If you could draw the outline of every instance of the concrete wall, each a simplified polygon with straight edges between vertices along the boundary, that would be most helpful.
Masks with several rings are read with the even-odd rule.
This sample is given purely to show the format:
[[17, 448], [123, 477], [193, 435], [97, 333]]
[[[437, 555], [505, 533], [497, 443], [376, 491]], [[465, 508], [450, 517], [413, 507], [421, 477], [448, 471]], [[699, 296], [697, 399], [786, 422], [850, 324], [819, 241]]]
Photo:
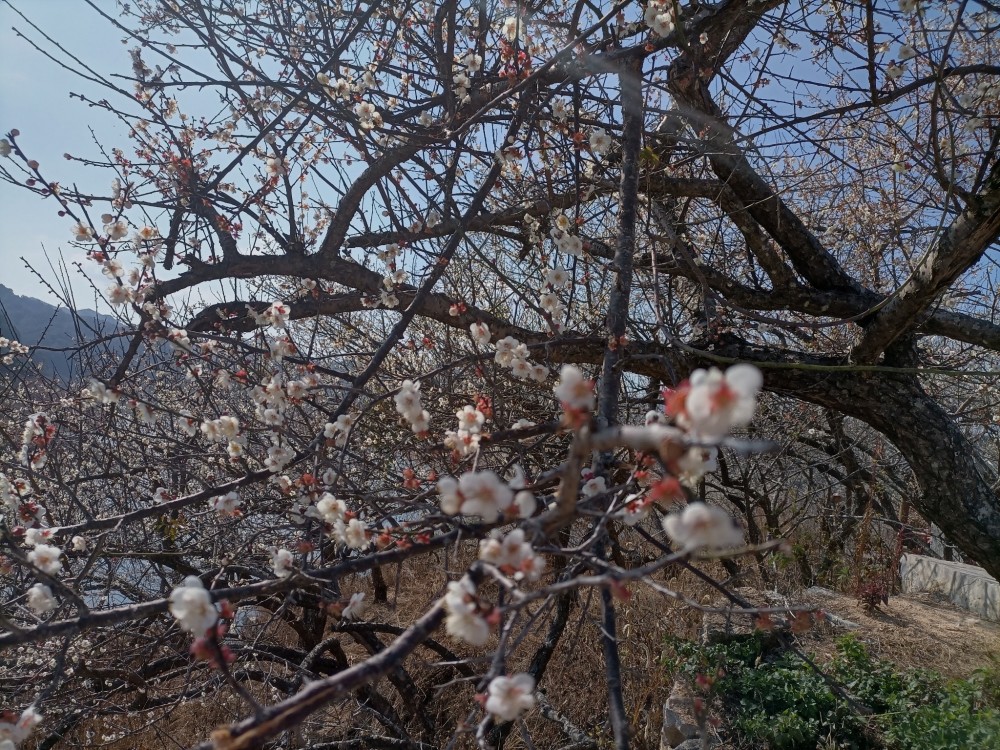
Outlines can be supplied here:
[[930, 592], [943, 594], [956, 606], [988, 620], [1000, 623], [1000, 584], [980, 567], [917, 555], [907, 554], [902, 557], [900, 567], [903, 593], [915, 593]]

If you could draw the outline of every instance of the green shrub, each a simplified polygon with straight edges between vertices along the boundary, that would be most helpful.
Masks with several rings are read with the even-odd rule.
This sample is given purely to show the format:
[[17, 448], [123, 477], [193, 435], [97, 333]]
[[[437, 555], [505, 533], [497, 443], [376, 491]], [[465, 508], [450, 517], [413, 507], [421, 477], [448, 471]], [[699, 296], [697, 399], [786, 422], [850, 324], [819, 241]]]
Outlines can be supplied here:
[[863, 643], [850, 635], [838, 641], [837, 656], [827, 668], [827, 675], [858, 703], [873, 711], [868, 717], [858, 713], [847, 698], [805, 662], [790, 652], [768, 651], [763, 635], [756, 634], [705, 647], [673, 641], [673, 672], [700, 686], [708, 699], [722, 705], [719, 713], [727, 719], [731, 739], [740, 746], [794, 750], [822, 747], [899, 750], [963, 750], [970, 748], [1000, 747], [1000, 713], [995, 705], [998, 697], [996, 672], [982, 671], [967, 680], [947, 682], [937, 674], [923, 670], [899, 671], [890, 664], [872, 657]]

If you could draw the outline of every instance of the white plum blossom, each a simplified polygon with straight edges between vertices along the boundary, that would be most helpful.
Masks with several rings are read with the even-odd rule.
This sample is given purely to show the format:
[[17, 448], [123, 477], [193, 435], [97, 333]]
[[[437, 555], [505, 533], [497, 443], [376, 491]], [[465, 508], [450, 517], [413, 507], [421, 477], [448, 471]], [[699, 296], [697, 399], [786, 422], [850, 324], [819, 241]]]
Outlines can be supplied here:
[[602, 476], [589, 476], [585, 474], [585, 482], [580, 489], [583, 496], [588, 498], [602, 493], [607, 490], [605, 478]]
[[422, 409], [420, 387], [420, 383], [409, 380], [404, 380], [394, 397], [394, 401], [397, 412], [403, 416], [410, 424], [413, 431], [418, 434], [428, 431], [430, 417], [429, 413]]
[[588, 139], [591, 151], [597, 156], [602, 156], [609, 150], [612, 140], [610, 136], [604, 129], [596, 128], [590, 134]]
[[557, 98], [552, 101], [551, 106], [552, 116], [557, 122], [564, 123], [566, 122], [571, 112], [569, 104], [564, 98]]
[[659, 36], [665, 37], [675, 30], [675, 22], [673, 6], [670, 0], [649, 0], [644, 16], [644, 20], [647, 26], [655, 33]]
[[29, 562], [40, 570], [49, 575], [55, 575], [62, 567], [62, 563], [60, 559], [62, 552], [60, 548], [53, 545], [45, 544], [37, 544], [28, 554], [28, 558]]
[[502, 721], [512, 721], [535, 706], [535, 679], [527, 673], [518, 673], [510, 677], [500, 676], [493, 679], [490, 683], [487, 691], [488, 695], [485, 705], [485, 710]]
[[268, 549], [271, 559], [271, 565], [276, 576], [280, 578], [284, 578], [289, 576], [294, 572], [292, 567], [293, 563], [293, 555], [289, 550], [272, 547]]
[[27, 529], [24, 536], [24, 545], [31, 547], [45, 543], [54, 535], [54, 529], [32, 527]]
[[743, 544], [743, 533], [730, 515], [717, 506], [711, 506], [701, 502], [693, 502], [685, 507], [683, 511], [671, 513], [663, 521], [664, 529], [669, 537], [685, 551], [691, 551], [705, 548], [711, 551], [726, 550], [738, 547]]
[[109, 303], [115, 306], [119, 306], [127, 304], [133, 300], [133, 294], [131, 289], [120, 284], [116, 284], [107, 288], [106, 295]]
[[699, 447], [691, 447], [677, 462], [679, 477], [684, 483], [690, 486], [696, 485], [706, 473], [718, 470], [718, 449], [714, 447], [705, 448]]
[[362, 101], [357, 104], [354, 109], [355, 113], [358, 118], [360, 127], [367, 130], [373, 129], [382, 125], [383, 120], [375, 105], [370, 102]]
[[218, 619], [218, 612], [212, 602], [211, 596], [197, 576], [188, 576], [182, 583], [172, 591], [169, 597], [169, 611], [177, 620], [181, 628], [199, 637], [204, 635], [208, 629], [215, 625]]
[[513, 337], [508, 336], [496, 342], [495, 347], [496, 348], [495, 359], [496, 363], [506, 367], [510, 365], [514, 358], [516, 348], [520, 346], [520, 342]]
[[242, 503], [238, 494], [235, 490], [228, 493], [210, 498], [209, 503], [210, 508], [216, 511], [221, 515], [227, 517], [233, 517], [241, 515], [240, 507]]
[[363, 617], [366, 606], [364, 592], [357, 592], [352, 595], [348, 603], [341, 612], [341, 617], [346, 620], [356, 620]]
[[344, 521], [347, 510], [346, 505], [343, 500], [334, 497], [331, 493], [328, 492], [323, 494], [320, 500], [316, 503], [315, 512], [324, 522], [332, 525]]
[[546, 269], [544, 275], [544, 283], [549, 285], [556, 289], [560, 289], [568, 287], [571, 282], [571, 277], [569, 272], [566, 268], [560, 267]]
[[446, 447], [464, 457], [475, 454], [478, 451], [482, 435], [478, 432], [473, 432], [461, 429], [456, 431], [451, 430], [447, 430], [445, 434], [444, 443]]
[[37, 615], [42, 615], [57, 608], [58, 604], [52, 593], [50, 587], [41, 583], [36, 583], [28, 589], [27, 596], [27, 606]]
[[445, 623], [446, 631], [451, 635], [461, 639], [475, 646], [483, 646], [488, 639], [490, 631], [489, 624], [481, 613], [475, 585], [467, 575], [458, 581], [449, 582], [443, 602], [447, 615]]
[[268, 456], [264, 461], [264, 465], [271, 473], [278, 473], [290, 463], [294, 457], [294, 451], [286, 445], [272, 445], [268, 450]]
[[0, 720], [0, 750], [12, 750], [25, 741], [31, 733], [33, 729], [41, 720], [41, 714], [33, 707], [28, 707], [15, 722]]
[[582, 371], [573, 365], [564, 365], [560, 372], [560, 381], [553, 389], [554, 394], [564, 408], [568, 409], [589, 411], [595, 408], [595, 400], [592, 382], [584, 378]]
[[502, 572], [513, 575], [517, 580], [526, 579], [532, 581], [538, 580], [545, 567], [544, 559], [535, 553], [530, 543], [525, 540], [525, 532], [521, 529], [515, 529], [502, 538], [492, 536], [480, 541], [479, 558], [499, 568]]
[[490, 342], [491, 336], [490, 330], [486, 324], [477, 322], [470, 325], [470, 333], [475, 343], [481, 346], [484, 346]]
[[464, 430], [474, 433], [479, 432], [485, 420], [484, 414], [472, 405], [466, 405], [456, 413], [459, 425], [459, 430]]
[[682, 408], [676, 415], [678, 424], [703, 440], [717, 440], [727, 435], [733, 428], [746, 426], [750, 423], [756, 406], [756, 398], [763, 384], [763, 377], [755, 366], [742, 364], [730, 367], [724, 374], [717, 368], [695, 370], [690, 377]]
[[487, 523], [493, 523], [513, 505], [514, 491], [498, 476], [492, 470], [466, 472], [457, 480], [451, 477], [442, 477], [438, 482], [442, 511], [450, 516], [460, 514], [478, 517]]
[[72, 537], [71, 542], [73, 551], [78, 552], [87, 552], [88, 546], [86, 538], [82, 536], [77, 535]]
[[268, 177], [278, 177], [287, 174], [287, 168], [282, 159], [275, 157], [271, 157], [266, 160], [266, 170]]
[[515, 16], [509, 16], [502, 21], [501, 30], [503, 34], [509, 42], [513, 42], [519, 38], [523, 38], [526, 31], [524, 21]]
[[626, 496], [623, 507], [619, 516], [624, 523], [629, 526], [635, 526], [641, 521], [647, 517], [652, 506], [652, 499], [648, 496], [643, 496], [640, 492]]
[[514, 377], [521, 380], [529, 380], [532, 376], [532, 365], [527, 359], [516, 357], [511, 360], [510, 365], [511, 372]]
[[367, 528], [364, 522], [356, 518], [352, 518], [345, 524], [343, 520], [337, 521], [334, 525], [334, 535], [338, 540], [349, 548], [358, 550], [366, 548], [369, 544], [367, 533]]

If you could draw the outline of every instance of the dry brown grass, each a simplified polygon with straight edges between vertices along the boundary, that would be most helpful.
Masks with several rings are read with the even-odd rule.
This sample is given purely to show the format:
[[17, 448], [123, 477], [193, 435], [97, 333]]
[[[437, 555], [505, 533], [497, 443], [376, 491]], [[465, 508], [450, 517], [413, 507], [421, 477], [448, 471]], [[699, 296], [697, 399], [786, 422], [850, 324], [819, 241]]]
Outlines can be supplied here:
[[[949, 677], [964, 677], [985, 664], [1000, 645], [1000, 625], [985, 622], [926, 597], [894, 597], [881, 613], [866, 614], [852, 596], [834, 595], [804, 601], [860, 624], [859, 637], [870, 645], [873, 654], [904, 667], [918, 666], [934, 669]], [[628, 599], [615, 601], [625, 696], [635, 750], [658, 749], [662, 706], [672, 686], [662, 660], [666, 636], [697, 639], [702, 627], [702, 613], [639, 584]], [[606, 687], [600, 638], [600, 597], [598, 591], [582, 590], [571, 607], [569, 622], [539, 686], [549, 703], [573, 724], [598, 740], [601, 746], [609, 745]], [[205, 738], [214, 727], [245, 717], [249, 708], [224, 685], [203, 696], [141, 715], [108, 717], [87, 722], [70, 735], [77, 746], [93, 747], [102, 736], [125, 735], [104, 745], [109, 750], [143, 750], [189, 746]], [[442, 664], [440, 655], [421, 647], [404, 664], [418, 694], [405, 697], [425, 703], [442, 736], [423, 737], [417, 720], [406, 725], [413, 736], [443, 747], [458, 729], [456, 748], [474, 748], [473, 733], [459, 731], [464, 721], [482, 717], [475, 700], [475, 681]], [[405, 628], [443, 594], [447, 581], [462, 573], [477, 555], [473, 542], [383, 570], [389, 592], [388, 602], [369, 606], [365, 620]], [[292, 747], [307, 747], [314, 741], [385, 732], [353, 696], [316, 714], [302, 728]], [[537, 603], [521, 616], [511, 634], [512, 653], [506, 665], [507, 672], [525, 670], [545, 636], [553, 612]], [[717, 594], [695, 575], [676, 567], [657, 573], [657, 579], [692, 600], [718, 603]], [[265, 626], [243, 629], [244, 640], [301, 648], [297, 634], [288, 623], [271, 618]], [[560, 747], [568, 742], [559, 727], [536, 710], [525, 718], [536, 748]], [[466, 661], [474, 675], [483, 674], [490, 666], [484, 658], [497, 643], [497, 637], [483, 649], [472, 649], [440, 632], [436, 639]], [[801, 636], [802, 645], [821, 660], [833, 653], [837, 632], [818, 628]], [[350, 665], [368, 658], [368, 650], [345, 632], [337, 637]], [[371, 578], [353, 575], [340, 581], [344, 597], [361, 590], [373, 598]], [[387, 678], [373, 686], [403, 715], [404, 699]], [[260, 683], [249, 683], [249, 690], [264, 704], [287, 697], [264, 689]], [[182, 673], [160, 688], [164, 693], [180, 688], [187, 678]], [[254, 666], [280, 677], [288, 675], [284, 668], [264, 662]], [[516, 733], [505, 743], [508, 750], [518, 750], [526, 745]], [[192, 682], [204, 681], [209, 672], [194, 670]], [[710, 572], [723, 579], [724, 571], [708, 566]], [[487, 598], [497, 593], [487, 585], [482, 589]], [[393, 639], [392, 634], [380, 634], [383, 644]], [[767, 604], [760, 596], [750, 596], [756, 603]], [[531, 615], [538, 621], [526, 627]]]
[[[636, 586], [627, 601], [616, 601], [625, 697], [637, 750], [653, 750], [658, 747], [661, 706], [670, 688], [660, 663], [664, 636], [696, 637], [701, 623], [700, 614], [643, 586]], [[539, 687], [555, 709], [592, 736], [607, 739], [607, 702], [600, 637], [600, 592], [584, 590], [572, 606], [568, 624]], [[139, 715], [110, 716], [85, 722], [66, 737], [70, 745], [92, 747], [101, 744], [109, 750], [148, 750], [171, 747], [187, 747], [206, 738], [212, 728], [247, 716], [248, 706], [226, 686], [219, 686], [206, 695]], [[465, 570], [476, 556], [476, 544], [471, 543], [383, 570], [389, 589], [389, 602], [369, 605], [365, 620], [404, 628], [423, 613], [444, 591], [446, 582]], [[482, 716], [474, 700], [475, 682], [441, 666], [441, 657], [426, 649], [418, 649], [404, 665], [439, 726], [448, 727], [448, 737], [427, 738], [442, 746], [463, 720]], [[310, 739], [346, 737], [364, 731], [386, 734], [352, 697], [313, 716], [303, 728], [303, 739], [294, 746], [308, 747]], [[511, 642], [517, 644], [505, 668], [512, 672], [526, 668], [547, 631], [552, 612], [546, 608], [532, 627], [514, 629]], [[286, 623], [271, 618], [266, 625], [244, 628], [241, 638], [299, 648], [297, 633]], [[536, 747], [557, 747], [568, 742], [558, 727], [535, 710], [526, 719]], [[490, 665], [482, 659], [496, 644], [496, 636], [484, 649], [471, 649], [438, 631], [437, 639], [468, 662], [475, 673], [482, 674]], [[684, 571], [664, 571], [660, 580], [697, 601], [709, 593], [704, 583]], [[368, 651], [346, 633], [338, 638], [350, 665], [369, 657]], [[370, 577], [352, 576], [341, 580], [343, 595], [365, 590], [369, 601], [373, 596]], [[265, 705], [285, 697], [252, 682], [247, 688]], [[404, 702], [385, 678], [374, 687], [399, 710]], [[165, 694], [180, 688], [188, 678], [181, 674], [158, 689]], [[462, 734], [455, 748], [475, 747], [471, 732]], [[194, 669], [190, 682], [197, 684], [208, 676], [207, 671]], [[516, 733], [505, 745], [512, 750], [525, 746]], [[283, 669], [262, 662], [259, 667], [284, 677]], [[379, 637], [386, 643], [394, 636], [384, 634]], [[530, 613], [539, 614], [541, 607], [535, 604]], [[418, 736], [417, 725], [409, 728]]]

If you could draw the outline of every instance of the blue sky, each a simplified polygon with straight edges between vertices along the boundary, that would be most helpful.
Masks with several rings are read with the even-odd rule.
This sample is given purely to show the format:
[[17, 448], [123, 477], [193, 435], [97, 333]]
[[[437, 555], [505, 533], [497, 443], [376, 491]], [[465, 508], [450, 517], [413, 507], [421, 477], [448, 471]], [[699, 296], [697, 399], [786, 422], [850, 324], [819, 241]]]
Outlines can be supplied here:
[[[110, 117], [69, 96], [70, 92], [90, 93], [102, 99], [104, 90], [64, 69], [33, 48], [11, 29], [16, 27], [48, 49], [52, 47], [10, 7], [16, 8], [68, 51], [101, 73], [131, 73], [130, 57], [118, 31], [81, 0], [0, 0], [0, 129], [4, 134], [16, 127], [21, 133], [18, 142], [32, 158], [38, 160], [45, 175], [64, 184], [103, 186], [101, 173], [63, 159], [63, 153], [99, 158], [99, 153], [89, 128], [105, 145], [121, 145], [126, 139], [125, 129]], [[81, 260], [84, 254], [70, 246], [72, 221], [57, 216], [58, 204], [0, 181], [0, 282], [19, 293], [53, 301], [36, 277], [26, 270], [20, 258], [26, 256], [49, 281], [55, 278], [45, 258], [45, 252], [56, 262], [61, 252], [67, 263]], [[86, 282], [71, 268], [77, 301], [84, 307], [93, 307], [93, 297]], [[114, 14], [115, 0], [95, 0], [95, 4]]]

